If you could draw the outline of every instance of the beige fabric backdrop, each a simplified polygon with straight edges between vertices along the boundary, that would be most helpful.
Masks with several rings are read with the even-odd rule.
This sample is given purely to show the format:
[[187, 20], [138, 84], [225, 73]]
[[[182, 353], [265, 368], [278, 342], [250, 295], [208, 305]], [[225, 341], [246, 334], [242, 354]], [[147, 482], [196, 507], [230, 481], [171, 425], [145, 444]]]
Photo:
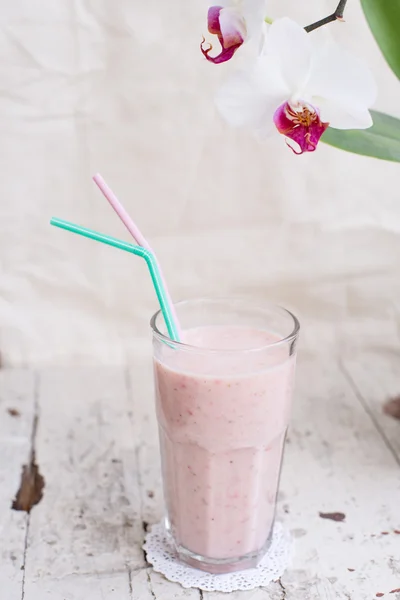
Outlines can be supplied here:
[[[212, 103], [213, 92], [228, 70], [223, 66], [208, 66], [197, 49], [205, 26], [206, 3], [202, 0], [13, 0], [1, 0], [0, 52], [1, 210], [0, 349], [5, 365], [40, 364], [126, 363], [149, 344], [148, 320], [157, 303], [143, 263], [137, 258], [48, 227], [52, 215], [130, 239], [90, 179], [99, 170], [124, 202], [159, 253], [175, 299], [207, 294], [250, 294], [264, 301], [272, 298], [296, 310], [303, 322], [303, 346], [333, 351], [359, 344], [397, 349], [400, 344], [400, 229], [399, 166], [350, 155], [322, 146], [315, 155], [294, 157], [280, 137], [262, 146], [246, 132], [232, 131], [220, 121]], [[331, 32], [371, 63], [380, 87], [378, 107], [400, 116], [399, 85], [381, 58], [356, 0], [348, 1], [347, 25], [334, 24]], [[283, 0], [271, 4], [270, 16], [289, 14], [306, 24], [328, 14], [335, 6], [337, 0]]]

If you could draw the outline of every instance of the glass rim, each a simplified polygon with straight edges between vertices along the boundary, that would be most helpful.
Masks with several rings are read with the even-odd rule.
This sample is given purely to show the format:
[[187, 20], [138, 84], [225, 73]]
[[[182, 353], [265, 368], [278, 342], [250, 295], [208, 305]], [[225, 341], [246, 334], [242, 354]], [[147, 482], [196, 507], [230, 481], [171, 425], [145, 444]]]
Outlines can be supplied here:
[[[293, 323], [292, 331], [286, 336], [276, 341], [252, 348], [244, 349], [219, 349], [197, 346], [179, 341], [173, 340], [167, 335], [161, 332], [157, 325], [157, 320], [162, 314], [161, 309], [157, 310], [151, 318], [150, 323], [153, 333], [157, 339], [166, 343], [170, 346], [184, 351], [214, 353], [234, 353], [243, 354], [262, 351], [271, 348], [275, 348], [281, 345], [293, 342], [298, 336], [300, 329], [300, 323], [296, 316], [289, 310], [278, 304], [271, 303], [266, 303], [262, 304], [253, 304], [254, 308], [260, 309], [267, 308], [277, 310], [289, 317]], [[240, 302], [252, 305], [252, 302], [245, 298], [235, 297], [201, 297], [181, 301], [174, 303], [174, 307], [178, 307], [184, 305], [195, 302], [214, 302], [218, 303], [229, 302]]]

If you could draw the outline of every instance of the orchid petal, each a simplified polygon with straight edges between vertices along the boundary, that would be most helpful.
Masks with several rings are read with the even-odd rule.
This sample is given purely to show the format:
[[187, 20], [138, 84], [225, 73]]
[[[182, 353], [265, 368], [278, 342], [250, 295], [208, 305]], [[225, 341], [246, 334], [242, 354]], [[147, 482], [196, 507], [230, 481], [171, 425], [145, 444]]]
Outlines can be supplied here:
[[243, 17], [236, 9], [230, 8], [224, 8], [220, 11], [219, 18], [220, 33], [222, 37], [222, 45], [224, 49], [239, 45], [243, 42], [246, 37], [246, 26]]
[[[228, 10], [219, 6], [211, 6], [208, 11], [208, 28], [210, 33], [217, 35], [221, 47], [221, 51], [217, 56], [213, 57], [209, 55], [210, 51], [214, 48], [210, 43], [208, 48], [204, 48], [203, 46], [205, 42], [204, 37], [200, 47], [200, 48], [205, 58], [210, 62], [217, 64], [225, 62], [231, 58], [235, 52], [242, 44], [244, 39], [240, 32], [236, 30], [232, 20], [222, 18], [225, 28], [226, 40], [221, 31], [221, 16], [223, 17], [224, 12]], [[228, 24], [232, 24], [230, 28]], [[245, 25], [241, 25], [242, 29]]]
[[257, 43], [258, 43], [263, 32], [264, 24], [265, 26], [264, 20], [266, 13], [266, 0], [242, 0], [241, 4], [243, 17], [246, 24], [248, 39], [255, 39]]
[[373, 123], [371, 115], [367, 108], [358, 106], [359, 107], [342, 107], [338, 104], [324, 98], [314, 100], [318, 105], [322, 120], [329, 122], [330, 126], [337, 129], [366, 129], [372, 126]]
[[261, 52], [265, 34], [264, 12], [266, 0], [219, 0], [219, 4], [215, 6], [211, 6], [208, 11], [208, 29], [211, 34], [217, 35], [221, 48], [221, 53], [214, 57], [210, 56], [210, 52], [213, 47], [211, 43], [208, 47], [204, 47], [204, 39], [200, 46], [203, 55], [211, 62], [216, 63], [221, 63], [229, 60], [240, 46], [245, 42], [249, 42], [250, 50], [246, 54], [250, 57], [257, 57]]
[[366, 64], [337, 44], [331, 43], [324, 46], [319, 52], [315, 53], [310, 78], [306, 87], [307, 93], [322, 98], [322, 102], [313, 101], [320, 107], [325, 119], [329, 121], [332, 127], [341, 129], [356, 128], [365, 128], [370, 126], [372, 122], [367, 109], [372, 106], [375, 101], [377, 93], [376, 85], [371, 72]]
[[265, 54], [270, 56], [277, 64], [291, 92], [296, 93], [303, 87], [308, 78], [311, 64], [312, 48], [312, 43], [310, 37], [301, 26], [288, 18], [282, 18], [274, 21], [269, 28], [264, 48]]
[[270, 60], [265, 56], [257, 60], [251, 69], [234, 74], [222, 87], [217, 95], [216, 102], [218, 110], [228, 123], [236, 127], [250, 127], [261, 137], [267, 136], [273, 129], [273, 116], [276, 109], [287, 97], [288, 91], [274, 63], [268, 64]]
[[220, 24], [219, 19], [222, 8], [221, 6], [211, 6], [208, 11], [207, 19], [208, 23], [208, 29], [211, 34], [220, 35]]

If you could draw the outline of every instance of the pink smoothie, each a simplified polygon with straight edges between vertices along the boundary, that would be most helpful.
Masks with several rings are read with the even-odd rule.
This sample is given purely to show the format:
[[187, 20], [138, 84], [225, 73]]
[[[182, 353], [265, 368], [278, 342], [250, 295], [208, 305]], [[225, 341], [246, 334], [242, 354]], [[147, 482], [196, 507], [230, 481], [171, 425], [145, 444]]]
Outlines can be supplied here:
[[[273, 523], [283, 447], [289, 417], [295, 362], [294, 356], [290, 357], [287, 345], [274, 344], [266, 351], [265, 346], [280, 340], [275, 334], [260, 330], [240, 327], [211, 326], [185, 331], [184, 343], [198, 347], [199, 351], [183, 350], [175, 351], [167, 350], [155, 359], [156, 395], [163, 469], [164, 489], [169, 524], [178, 546], [191, 552], [212, 559], [227, 559], [239, 557], [262, 550], [268, 543]], [[204, 352], [201, 348], [219, 350], [214, 352]], [[231, 350], [250, 350], [238, 353]]]

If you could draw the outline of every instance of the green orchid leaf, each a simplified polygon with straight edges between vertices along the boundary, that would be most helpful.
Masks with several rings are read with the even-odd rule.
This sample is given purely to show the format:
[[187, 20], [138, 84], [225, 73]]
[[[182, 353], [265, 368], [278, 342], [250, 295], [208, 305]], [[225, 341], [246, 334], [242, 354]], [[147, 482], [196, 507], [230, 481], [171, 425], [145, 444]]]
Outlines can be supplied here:
[[346, 151], [357, 154], [376, 158], [387, 161], [400, 162], [400, 120], [392, 116], [375, 111], [371, 111], [372, 116], [374, 123], [371, 128], [363, 130], [340, 130], [329, 127], [323, 135], [321, 141], [327, 144]]
[[371, 30], [379, 47], [391, 69], [400, 80], [400, 0], [361, 0], [363, 10]]

